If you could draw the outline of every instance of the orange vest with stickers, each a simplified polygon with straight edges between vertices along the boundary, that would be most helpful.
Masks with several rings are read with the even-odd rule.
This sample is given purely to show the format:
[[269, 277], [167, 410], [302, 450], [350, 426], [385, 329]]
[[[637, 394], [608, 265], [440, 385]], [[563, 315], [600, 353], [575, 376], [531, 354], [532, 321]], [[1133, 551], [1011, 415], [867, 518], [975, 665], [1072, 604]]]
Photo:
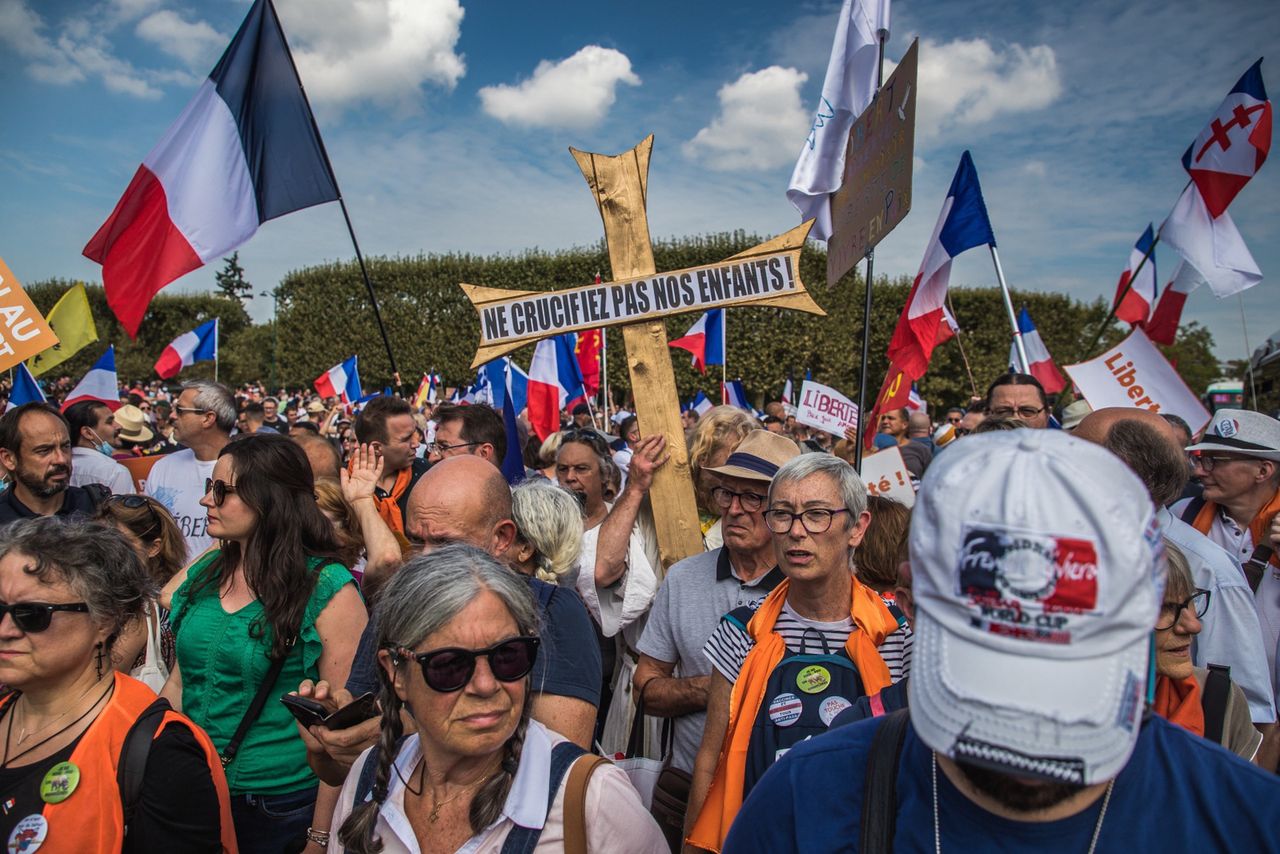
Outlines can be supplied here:
[[[69, 760], [80, 770], [80, 780], [73, 793], [60, 803], [45, 805], [41, 813], [48, 824], [48, 831], [40, 850], [52, 854], [80, 854], [84, 852], [120, 852], [124, 839], [123, 805], [117, 782], [117, 766], [126, 736], [139, 717], [156, 699], [155, 693], [143, 683], [117, 672], [113, 694], [107, 705], [81, 737]], [[238, 854], [226, 780], [216, 748], [202, 729], [177, 712], [165, 712], [156, 737], [170, 724], [187, 727], [203, 750], [219, 800], [222, 851], [228, 854]], [[11, 695], [0, 702], [0, 709], [8, 709], [17, 695]]]

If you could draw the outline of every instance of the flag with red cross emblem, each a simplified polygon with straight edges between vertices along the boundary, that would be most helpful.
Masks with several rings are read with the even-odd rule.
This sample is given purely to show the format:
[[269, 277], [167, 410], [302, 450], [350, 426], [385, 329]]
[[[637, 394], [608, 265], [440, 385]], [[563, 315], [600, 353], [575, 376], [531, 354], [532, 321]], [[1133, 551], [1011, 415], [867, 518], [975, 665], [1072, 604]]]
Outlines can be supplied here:
[[1260, 68], [1263, 59], [1259, 59], [1240, 79], [1223, 101], [1213, 117], [1183, 156], [1183, 164], [1199, 191], [1211, 216], [1217, 218], [1225, 211], [1230, 203], [1265, 161], [1271, 145], [1272, 114]]

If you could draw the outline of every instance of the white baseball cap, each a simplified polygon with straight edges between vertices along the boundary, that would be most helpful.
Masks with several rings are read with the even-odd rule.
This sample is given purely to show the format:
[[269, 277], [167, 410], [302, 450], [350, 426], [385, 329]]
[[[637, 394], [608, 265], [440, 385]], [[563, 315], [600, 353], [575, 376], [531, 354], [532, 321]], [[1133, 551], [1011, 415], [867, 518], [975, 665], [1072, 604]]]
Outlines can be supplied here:
[[938, 457], [923, 480], [913, 515], [909, 547], [917, 615], [909, 690], [911, 723], [927, 746], [952, 758], [1023, 776], [1087, 785], [1114, 778], [1125, 765], [1137, 740], [1144, 705], [1152, 633], [1163, 594], [1165, 564], [1155, 509], [1142, 482], [1108, 450], [1054, 430], [1020, 430], [972, 436]]

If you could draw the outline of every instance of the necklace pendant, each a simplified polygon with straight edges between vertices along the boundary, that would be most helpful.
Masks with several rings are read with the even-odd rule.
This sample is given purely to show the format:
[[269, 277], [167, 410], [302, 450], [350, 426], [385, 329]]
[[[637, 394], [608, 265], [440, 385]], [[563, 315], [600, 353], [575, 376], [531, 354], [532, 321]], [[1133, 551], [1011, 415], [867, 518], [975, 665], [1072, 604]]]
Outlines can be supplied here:
[[429, 823], [437, 823], [439, 816], [439, 807], [437, 806], [432, 809], [429, 815]]

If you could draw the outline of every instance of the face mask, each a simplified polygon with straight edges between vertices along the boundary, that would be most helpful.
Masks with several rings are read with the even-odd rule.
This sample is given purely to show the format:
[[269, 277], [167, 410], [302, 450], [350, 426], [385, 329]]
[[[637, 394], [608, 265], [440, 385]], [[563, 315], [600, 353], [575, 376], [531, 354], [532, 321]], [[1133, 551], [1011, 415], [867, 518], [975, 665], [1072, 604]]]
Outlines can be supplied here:
[[113, 457], [114, 450], [110, 444], [102, 440], [95, 431], [91, 431], [96, 439], [98, 439], [99, 443], [94, 449], [108, 457]]

